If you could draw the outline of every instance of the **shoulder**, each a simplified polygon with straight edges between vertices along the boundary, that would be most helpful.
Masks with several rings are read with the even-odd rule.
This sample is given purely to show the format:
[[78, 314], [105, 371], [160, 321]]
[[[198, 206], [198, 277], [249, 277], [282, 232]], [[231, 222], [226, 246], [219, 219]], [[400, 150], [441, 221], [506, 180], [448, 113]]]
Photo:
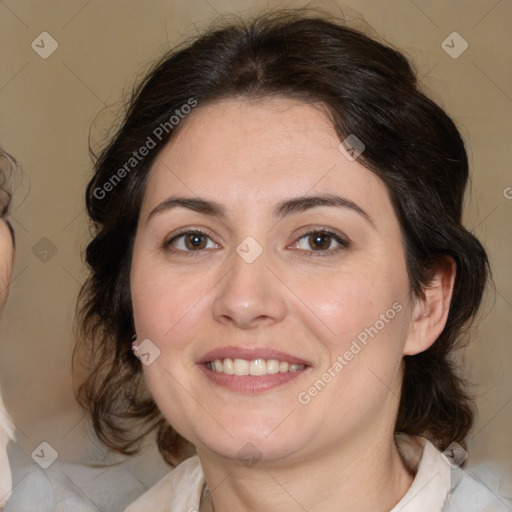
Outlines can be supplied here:
[[[484, 463], [466, 471], [460, 470], [455, 470], [452, 475], [453, 485], [450, 495], [443, 512], [508, 512], [512, 511], [512, 488], [511, 484], [512, 480], [510, 477], [505, 477], [506, 472], [497, 466], [489, 463]], [[504, 487], [508, 486], [508, 490]]]
[[440, 452], [431, 442], [423, 438], [399, 435], [396, 439], [400, 454], [405, 464], [415, 476], [413, 483], [407, 493], [391, 512], [512, 512], [512, 479], [506, 470], [488, 462], [466, 470], [462, 469], [454, 458], [444, 452]]
[[201, 494], [204, 482], [204, 477], [201, 465], [197, 456], [193, 456], [181, 463], [128, 507], [124, 512], [146, 512], [150, 510], [153, 512], [169, 512], [172, 510], [182, 510], [186, 511], [194, 508], [198, 509]]

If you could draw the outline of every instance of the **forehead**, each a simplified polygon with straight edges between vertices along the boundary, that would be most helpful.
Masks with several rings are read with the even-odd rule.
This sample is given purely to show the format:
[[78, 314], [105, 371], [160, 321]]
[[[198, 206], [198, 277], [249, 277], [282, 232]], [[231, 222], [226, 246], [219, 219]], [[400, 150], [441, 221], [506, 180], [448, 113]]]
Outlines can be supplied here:
[[335, 193], [348, 198], [373, 213], [372, 217], [394, 216], [387, 189], [379, 178], [356, 160], [351, 162], [339, 149], [340, 141], [326, 113], [321, 107], [283, 98], [267, 98], [258, 100], [232, 99], [197, 107], [185, 120], [176, 135], [160, 153], [152, 168], [142, 210], [147, 210], [171, 194], [195, 195], [215, 199], [235, 208], [246, 208], [250, 205], [255, 209], [276, 204], [287, 197], [321, 193]]

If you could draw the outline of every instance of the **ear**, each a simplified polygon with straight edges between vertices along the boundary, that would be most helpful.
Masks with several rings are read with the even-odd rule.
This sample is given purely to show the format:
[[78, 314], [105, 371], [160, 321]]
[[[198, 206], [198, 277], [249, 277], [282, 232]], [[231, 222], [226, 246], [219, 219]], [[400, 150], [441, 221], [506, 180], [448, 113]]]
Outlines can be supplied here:
[[438, 265], [432, 280], [424, 290], [424, 298], [416, 298], [414, 306], [409, 335], [404, 348], [404, 355], [415, 355], [428, 349], [437, 339], [445, 327], [450, 307], [455, 279], [456, 273], [456, 264], [452, 257], [445, 257]]

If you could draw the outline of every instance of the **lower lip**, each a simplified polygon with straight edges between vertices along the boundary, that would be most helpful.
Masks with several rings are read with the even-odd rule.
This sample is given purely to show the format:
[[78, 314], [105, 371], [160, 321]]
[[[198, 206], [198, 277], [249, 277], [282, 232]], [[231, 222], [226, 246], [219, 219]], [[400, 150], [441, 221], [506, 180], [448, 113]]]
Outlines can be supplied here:
[[200, 364], [199, 367], [207, 377], [215, 384], [237, 392], [252, 394], [263, 392], [292, 381], [307, 371], [309, 367], [292, 372], [286, 372], [274, 374], [269, 374], [261, 376], [253, 376], [249, 375], [241, 376], [230, 375], [219, 372], [215, 372], [207, 368], [204, 364]]

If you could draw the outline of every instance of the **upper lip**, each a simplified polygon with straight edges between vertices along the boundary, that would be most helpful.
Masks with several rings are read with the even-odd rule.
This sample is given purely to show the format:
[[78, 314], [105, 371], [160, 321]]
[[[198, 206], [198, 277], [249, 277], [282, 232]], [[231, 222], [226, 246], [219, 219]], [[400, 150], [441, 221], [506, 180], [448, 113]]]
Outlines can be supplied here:
[[220, 359], [220, 360], [228, 358], [235, 359], [242, 359], [250, 361], [257, 359], [275, 359], [281, 361], [285, 361], [292, 364], [310, 366], [310, 363], [300, 358], [274, 349], [263, 347], [244, 348], [231, 346], [229, 347], [223, 347], [210, 351], [201, 357], [197, 362], [197, 364], [202, 364], [213, 361], [216, 359]]

